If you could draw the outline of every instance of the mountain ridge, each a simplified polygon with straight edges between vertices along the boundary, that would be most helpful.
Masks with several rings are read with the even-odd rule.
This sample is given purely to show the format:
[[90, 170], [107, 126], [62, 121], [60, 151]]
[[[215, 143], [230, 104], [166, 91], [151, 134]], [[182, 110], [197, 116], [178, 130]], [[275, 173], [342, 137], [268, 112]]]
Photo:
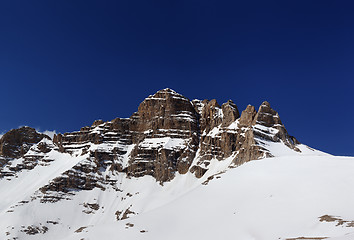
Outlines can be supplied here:
[[[247, 178], [243, 169], [250, 169], [250, 165], [266, 167], [263, 169], [277, 169], [275, 164], [281, 166], [285, 172], [291, 173], [291, 169], [285, 164], [280, 164], [279, 159], [302, 171], [308, 171], [303, 164], [307, 161], [313, 166], [321, 166], [321, 162], [331, 162], [334, 157], [301, 144], [288, 133], [277, 112], [271, 108], [268, 102], [263, 102], [257, 109], [249, 104], [240, 114], [236, 104], [230, 100], [220, 106], [216, 100], [190, 100], [170, 89], [163, 89], [148, 97], [139, 105], [138, 110], [128, 118], [116, 118], [110, 121], [97, 120], [90, 126], [83, 127], [78, 131], [54, 135], [53, 139], [28, 127], [12, 130], [5, 134], [0, 140], [0, 192], [4, 196], [0, 206], [0, 229], [7, 239], [77, 239], [78, 235], [85, 239], [98, 239], [97, 233], [107, 228], [99, 226], [119, 226], [125, 229], [134, 229], [134, 221], [142, 228], [137, 233], [152, 239], [158, 237], [155, 226], [145, 223], [156, 231], [151, 236], [140, 220], [154, 212], [160, 216], [165, 215], [158, 209], [165, 209], [174, 202], [192, 212], [191, 206], [178, 204], [187, 196], [199, 199], [195, 192], [215, 191], [213, 186], [232, 172], [236, 174], [234, 178], [245, 183], [234, 182], [235, 186], [246, 196], [250, 195], [243, 191], [242, 183], [250, 189], [255, 187], [247, 184]], [[324, 217], [320, 219], [346, 219], [349, 226], [351, 219], [340, 211], [338, 217]], [[323, 211], [322, 215], [310, 216], [316, 220], [322, 216], [337, 216], [329, 211]], [[232, 188], [228, 187], [225, 191], [230, 191], [232, 198], [238, 202]], [[249, 177], [255, 181], [253, 172], [249, 171]], [[252, 239], [274, 239], [267, 233], [269, 237]], [[102, 233], [106, 239], [115, 239]], [[284, 181], [297, 182], [290, 178]], [[278, 191], [275, 187], [268, 191]], [[261, 172], [262, 177], [269, 173]], [[280, 179], [285, 177], [277, 173]], [[350, 161], [343, 161], [350, 166]], [[180, 227], [185, 227], [179, 220]], [[263, 170], [256, 166], [258, 172]], [[225, 186], [232, 185], [229, 181]], [[310, 174], [317, 175], [316, 171]]]
[[[101, 158], [97, 155], [103, 154], [111, 160], [118, 154], [123, 155], [127, 152], [128, 145], [135, 145], [130, 151], [129, 167], [115, 165], [114, 167], [133, 176], [139, 176], [147, 174], [152, 175], [161, 183], [170, 180], [174, 177], [174, 172], [185, 173], [189, 170], [195, 173], [196, 177], [201, 177], [207, 170], [207, 166], [212, 158], [224, 159], [235, 154], [234, 164], [240, 164], [252, 160], [272, 156], [272, 154], [263, 147], [260, 139], [276, 142], [282, 141], [288, 147], [296, 151], [301, 151], [295, 146], [300, 143], [293, 137], [288, 134], [276, 111], [271, 108], [268, 102], [263, 102], [257, 111], [250, 104], [240, 115], [236, 105], [230, 100], [221, 106], [214, 100], [190, 100], [173, 90], [167, 88], [148, 96], [139, 106], [138, 111], [132, 114], [130, 118], [116, 118], [111, 121], [96, 120], [91, 126], [82, 127], [80, 131], [54, 135], [52, 144], [58, 151], [79, 154], [83, 154], [91, 147], [87, 143], [98, 144], [111, 143], [115, 141], [119, 142], [111, 150], [115, 153], [99, 151], [94, 152], [97, 158]], [[39, 142], [45, 135], [36, 135], [36, 139], [29, 138], [32, 143], [25, 142], [26, 135], [35, 133], [35, 130], [27, 127], [16, 130], [11, 130], [0, 139], [0, 155], [7, 157], [19, 157], [24, 155], [32, 144]], [[200, 147], [199, 162], [192, 167], [191, 165]], [[48, 146], [42, 143], [43, 151], [50, 151], [50, 147], [44, 150]], [[18, 138], [14, 143], [10, 142], [12, 136]], [[21, 149], [11, 149], [10, 145]], [[77, 148], [81, 149], [81, 153], [77, 153]], [[76, 145], [82, 144], [81, 148]], [[156, 139], [162, 140], [158, 143]], [[170, 149], [166, 146], [170, 144]], [[16, 134], [20, 131], [24, 132]]]

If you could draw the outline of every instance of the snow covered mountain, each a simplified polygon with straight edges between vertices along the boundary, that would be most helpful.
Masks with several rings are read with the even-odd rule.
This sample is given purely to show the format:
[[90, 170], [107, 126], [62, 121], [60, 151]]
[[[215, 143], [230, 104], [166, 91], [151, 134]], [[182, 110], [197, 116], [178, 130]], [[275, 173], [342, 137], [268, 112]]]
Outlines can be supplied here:
[[215, 239], [268, 240], [323, 239], [354, 240], [354, 213], [351, 209], [354, 201], [354, 157], [336, 157], [307, 147], [288, 134], [277, 113], [264, 101], [257, 111], [250, 104], [240, 115], [237, 107], [231, 100], [221, 106], [214, 100], [190, 100], [170, 89], [163, 89], [145, 99], [140, 105], [137, 112], [127, 119], [117, 118], [109, 122], [95, 121], [91, 127], [83, 127], [80, 131], [56, 135], [52, 138], [29, 127], [14, 129], [3, 135], [0, 140], [0, 239], [76, 239]]

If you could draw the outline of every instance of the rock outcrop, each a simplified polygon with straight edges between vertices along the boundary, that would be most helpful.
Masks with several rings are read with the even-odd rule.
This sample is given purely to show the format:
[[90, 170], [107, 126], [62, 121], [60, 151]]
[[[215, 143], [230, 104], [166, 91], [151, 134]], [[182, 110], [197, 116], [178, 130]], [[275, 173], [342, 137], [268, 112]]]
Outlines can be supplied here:
[[11, 130], [5, 134], [3, 136], [0, 140], [0, 155], [5, 157], [14, 158], [18, 158], [22, 156], [29, 150], [31, 146], [41, 141], [45, 137], [49, 138], [46, 135], [38, 133], [35, 129], [28, 127], [22, 127], [20, 128]]
[[[215, 99], [211, 100], [190, 100], [170, 89], [163, 89], [145, 99], [131, 117], [125, 119], [119, 118], [106, 122], [99, 120], [95, 121], [91, 126], [82, 127], [80, 131], [55, 135], [52, 141], [46, 136], [28, 127], [13, 130], [5, 134], [0, 141], [0, 160], [7, 158], [23, 158], [22, 166], [33, 167], [44, 160], [51, 161], [46, 154], [52, 151], [82, 158], [74, 167], [52, 181], [48, 185], [41, 188], [41, 192], [46, 195], [47, 201], [56, 201], [49, 195], [52, 191], [67, 193], [73, 189], [88, 190], [95, 188], [104, 188], [104, 184], [115, 184], [110, 178], [108, 173], [113, 174], [124, 174], [128, 177], [141, 177], [147, 175], [153, 176], [161, 184], [174, 178], [177, 173], [181, 174], [192, 173], [197, 177], [201, 177], [207, 172], [212, 161], [223, 161], [232, 157], [233, 166], [249, 161], [272, 156], [266, 147], [267, 142], [281, 142], [291, 149], [298, 151], [296, 138], [289, 136], [276, 111], [271, 108], [269, 102], [264, 102], [257, 111], [250, 104], [240, 115], [236, 104], [230, 100], [220, 106]], [[20, 171], [27, 167], [11, 166], [12, 172]], [[10, 176], [8, 167], [2, 176]]]
[[[34, 129], [29, 127], [22, 127], [20, 128], [11, 130], [4, 135], [0, 140], [0, 179], [4, 177], [11, 177], [16, 176], [17, 173], [25, 169], [30, 170], [38, 165], [45, 165], [52, 160], [47, 154], [55, 147], [50, 139], [47, 135], [39, 133]], [[16, 161], [16, 164], [13, 164], [14, 160], [18, 160], [19, 159], [22, 161]]]
[[145, 99], [140, 105], [137, 112], [131, 117], [130, 130], [136, 133], [136, 137], [133, 137], [132, 141], [135, 145], [131, 153], [127, 173], [133, 176], [153, 175], [159, 181], [166, 181], [172, 179], [177, 171], [181, 173], [187, 172], [197, 150], [199, 142], [199, 120], [198, 115], [189, 99], [169, 89], [164, 89]]

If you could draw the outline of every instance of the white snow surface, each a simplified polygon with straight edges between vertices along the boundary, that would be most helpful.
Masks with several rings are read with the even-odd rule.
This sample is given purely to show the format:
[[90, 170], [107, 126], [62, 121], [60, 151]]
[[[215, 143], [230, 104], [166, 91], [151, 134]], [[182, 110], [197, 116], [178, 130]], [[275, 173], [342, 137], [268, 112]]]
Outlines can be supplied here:
[[[73, 157], [68, 154], [52, 151], [48, 153], [48, 158], [56, 160], [45, 166], [38, 165], [34, 169], [30, 170], [24, 170], [18, 173], [17, 177], [10, 180], [6, 178], [0, 179], [0, 191], [1, 195], [0, 208], [0, 214], [2, 214], [18, 202], [25, 200], [29, 200], [30, 196], [34, 194], [39, 188], [43, 186], [47, 183], [52, 179], [59, 176], [64, 172], [69, 169], [70, 169], [79, 162], [87, 158], [87, 154], [79, 157]], [[13, 161], [12, 164], [14, 166], [23, 160], [22, 158]], [[2, 219], [0, 219], [1, 224]]]
[[170, 150], [181, 148], [185, 146], [187, 140], [189, 139], [174, 138], [168, 137], [165, 137], [161, 138], [145, 138], [139, 145], [140, 147], [145, 148], [153, 148], [172, 149]]
[[[353, 239], [354, 228], [337, 226], [335, 222], [320, 222], [319, 217], [327, 214], [354, 221], [354, 212], [350, 211], [354, 198], [354, 193], [352, 189], [354, 182], [354, 158], [323, 156], [288, 156], [250, 162], [220, 175], [219, 179], [211, 180], [207, 186], [191, 184], [189, 175], [179, 176], [173, 181], [160, 189], [151, 187], [152, 201], [159, 197], [158, 203], [162, 206], [152, 209], [148, 208], [142, 213], [129, 219], [109, 224], [98, 224], [80, 235], [71, 235], [66, 239], [75, 239], [79, 236], [89, 239], [99, 239], [103, 236], [107, 239], [115, 239], [116, 235], [123, 239], [262, 239], [283, 239], [303, 237], [327, 237], [334, 239]], [[133, 223], [133, 227], [126, 229], [126, 223]], [[191, 190], [181, 195], [180, 191], [184, 192], [187, 187]], [[171, 197], [175, 200], [165, 201]], [[170, 192], [173, 188], [177, 192]], [[142, 229], [147, 232], [141, 234]], [[145, 181], [141, 179], [136, 182]]]
[[[305, 155], [270, 158], [257, 161], [252, 161], [237, 168], [228, 170], [217, 179], [211, 181], [206, 185], [197, 184], [190, 174], [180, 175], [163, 187], [159, 187], [150, 179], [146, 178], [140, 179], [130, 185], [130, 189], [147, 188], [149, 201], [141, 201], [138, 208], [145, 209], [142, 213], [125, 220], [109, 223], [96, 223], [85, 232], [78, 234], [72, 234], [64, 239], [103, 239], [116, 239], [116, 235], [123, 239], [244, 239], [265, 240], [297, 238], [302, 237], [329, 237], [329, 239], [343, 240], [354, 239], [354, 228], [337, 226], [335, 222], [319, 222], [319, 216], [328, 215], [339, 216], [346, 220], [354, 220], [354, 212], [350, 211], [354, 198], [354, 193], [352, 189], [354, 182], [354, 158], [326, 156], [311, 156]], [[135, 224], [127, 228], [127, 223]]]
[[[293, 154], [249, 162], [236, 168], [229, 168], [232, 157], [223, 161], [212, 160], [210, 169], [201, 179], [197, 179], [191, 174], [177, 175], [172, 181], [161, 185], [149, 176], [128, 179], [124, 174], [117, 175], [118, 185], [122, 192], [116, 191], [109, 187], [104, 191], [98, 189], [78, 192], [70, 201], [63, 200], [56, 203], [41, 203], [35, 200], [14, 208], [10, 207], [22, 200], [27, 200], [39, 187], [81, 160], [62, 153], [49, 167], [37, 167], [31, 171], [23, 172], [15, 179], [8, 181], [4, 179], [0, 181], [0, 190], [2, 198], [0, 205], [0, 233], [18, 231], [19, 239], [64, 239], [68, 240], [87, 239], [93, 240], [104, 239], [159, 239], [225, 239], [268, 240], [304, 237], [327, 237], [334, 240], [348, 240], [354, 237], [354, 227], [336, 226], [337, 222], [320, 222], [319, 217], [326, 215], [337, 216], [348, 221], [354, 221], [354, 211], [350, 210], [354, 201], [354, 158], [330, 156], [302, 145], [300, 149], [308, 151], [303, 154]], [[19, 231], [22, 227], [17, 225], [45, 224], [49, 229], [46, 234], [27, 235]], [[130, 205], [130, 210], [138, 213], [130, 215], [128, 219], [116, 221], [115, 211], [128, 209]], [[101, 208], [89, 214], [83, 212], [85, 208], [83, 203], [97, 203]], [[205, 185], [201, 184], [211, 175], [216, 176]], [[51, 221], [57, 221], [59, 224], [47, 224]], [[82, 227], [86, 227], [80, 232], [74, 232]], [[6, 212], [12, 208], [15, 212]], [[128, 223], [135, 225], [129, 228]], [[14, 229], [8, 228], [15, 225]]]

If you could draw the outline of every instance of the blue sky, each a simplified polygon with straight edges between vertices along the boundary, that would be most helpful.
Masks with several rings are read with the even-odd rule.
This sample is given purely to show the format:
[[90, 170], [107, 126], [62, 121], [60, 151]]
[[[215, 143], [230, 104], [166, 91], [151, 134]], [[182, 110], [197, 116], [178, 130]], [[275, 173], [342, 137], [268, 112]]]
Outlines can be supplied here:
[[0, 133], [22, 125], [27, 125], [43, 130], [55, 130], [62, 132], [78, 130], [83, 126], [90, 125], [96, 119], [110, 120], [116, 117], [130, 117], [144, 98], [160, 89], [169, 87], [191, 99], [217, 99], [220, 104], [231, 98], [242, 111], [249, 103], [257, 107], [265, 100], [269, 101], [274, 109], [278, 111], [283, 122], [290, 133], [309, 146], [337, 155], [354, 155], [354, 142], [352, 138], [354, 131], [353, 95], [354, 59], [354, 5], [349, 1], [139, 1], [18, 1], [1, 1], [0, 6], [0, 56], [1, 106]]

